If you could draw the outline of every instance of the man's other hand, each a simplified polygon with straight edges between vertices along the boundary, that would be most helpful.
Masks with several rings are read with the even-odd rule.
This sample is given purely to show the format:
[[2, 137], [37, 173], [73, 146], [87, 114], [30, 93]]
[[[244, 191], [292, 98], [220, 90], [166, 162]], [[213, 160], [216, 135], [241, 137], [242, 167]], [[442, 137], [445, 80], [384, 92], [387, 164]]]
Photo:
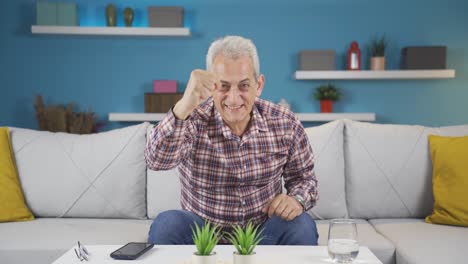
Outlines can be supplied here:
[[197, 106], [208, 98], [216, 87], [216, 80], [214, 75], [210, 72], [201, 69], [197, 69], [192, 71], [186, 88], [183, 96], [177, 103], [173, 109], [173, 112], [178, 119], [186, 119]]
[[297, 217], [303, 212], [303, 208], [301, 204], [297, 200], [292, 197], [285, 194], [279, 194], [273, 199], [268, 203], [266, 207], [261, 210], [265, 213], [268, 213], [269, 218], [274, 214], [280, 217], [285, 220], [290, 221]]

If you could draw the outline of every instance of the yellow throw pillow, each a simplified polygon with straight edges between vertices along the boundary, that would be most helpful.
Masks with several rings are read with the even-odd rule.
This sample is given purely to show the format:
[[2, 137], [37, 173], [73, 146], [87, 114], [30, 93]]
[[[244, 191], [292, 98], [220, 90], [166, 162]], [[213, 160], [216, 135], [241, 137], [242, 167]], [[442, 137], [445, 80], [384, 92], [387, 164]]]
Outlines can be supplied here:
[[20, 221], [33, 220], [34, 217], [26, 205], [21, 187], [19, 181], [10, 140], [9, 131], [7, 127], [0, 127], [0, 222]]
[[446, 137], [430, 135], [429, 138], [430, 150], [433, 167], [433, 182], [434, 206], [432, 214], [424, 219], [429, 223], [462, 226], [468, 226], [468, 136], [460, 137]]

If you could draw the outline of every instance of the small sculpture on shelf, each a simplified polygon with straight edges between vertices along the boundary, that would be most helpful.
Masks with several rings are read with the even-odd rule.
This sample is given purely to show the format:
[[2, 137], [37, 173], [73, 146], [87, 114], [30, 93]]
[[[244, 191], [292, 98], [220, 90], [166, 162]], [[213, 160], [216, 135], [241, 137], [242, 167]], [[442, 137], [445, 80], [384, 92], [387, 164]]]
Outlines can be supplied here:
[[134, 19], [134, 12], [132, 8], [128, 7], [126, 7], [123, 12], [123, 16], [126, 27], [131, 27]]
[[333, 85], [333, 84], [329, 83], [320, 86], [316, 88], [316, 92], [314, 94], [315, 99], [319, 100], [320, 102], [321, 112], [324, 113], [329, 113], [333, 112], [333, 103], [334, 101], [338, 101], [341, 97], [341, 93], [337, 87]]
[[106, 7], [106, 23], [108, 27], [115, 27], [117, 24], [117, 14], [116, 7], [112, 4], [108, 4]]
[[371, 70], [385, 70], [385, 52], [387, 44], [387, 42], [385, 38], [385, 36], [379, 37], [381, 38], [375, 37], [371, 42], [370, 48], [371, 56], [371, 60], [370, 65]]

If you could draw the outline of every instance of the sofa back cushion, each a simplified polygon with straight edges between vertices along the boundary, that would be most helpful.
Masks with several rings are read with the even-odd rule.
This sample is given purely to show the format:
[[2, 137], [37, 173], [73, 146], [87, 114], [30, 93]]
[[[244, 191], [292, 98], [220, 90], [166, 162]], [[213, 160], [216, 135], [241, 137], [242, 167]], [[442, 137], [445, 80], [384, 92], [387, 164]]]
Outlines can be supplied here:
[[[312, 127], [305, 129], [311, 143], [315, 158], [315, 171], [318, 179], [319, 197], [318, 204], [308, 212], [316, 219], [327, 219], [347, 216], [347, 214], [344, 191], [344, 184], [343, 131], [344, 125], [342, 121], [335, 121], [320, 126]], [[147, 190], [148, 214], [148, 218], [154, 218], [162, 211], [173, 209], [180, 209], [180, 192], [179, 171], [175, 168], [167, 171], [156, 171], [148, 170], [147, 175], [148, 186]], [[148, 132], [153, 128], [150, 125]]]
[[55, 133], [17, 128], [11, 128], [12, 145], [16, 159], [20, 180], [22, 184], [25, 198], [34, 215], [41, 217], [82, 217], [105, 218], [146, 218], [145, 194], [146, 180], [146, 166], [144, 158], [145, 139], [147, 123], [90, 135], [79, 135], [64, 133]]
[[432, 166], [429, 151], [428, 138], [429, 134], [449, 136], [457, 136], [468, 135], [468, 125], [458, 126], [433, 128], [420, 126], [402, 125], [374, 124], [345, 120], [344, 146], [346, 175], [346, 196], [350, 218], [397, 218], [416, 217], [421, 218], [430, 214], [433, 206], [432, 183]]
[[153, 219], [160, 213], [167, 210], [177, 209], [181, 209], [180, 200], [181, 191], [181, 187], [179, 177], [180, 173], [177, 167], [170, 170], [164, 171], [159, 171], [147, 170], [147, 183], [148, 181], [147, 190], [147, 209], [149, 218]]
[[345, 182], [343, 140], [343, 134], [344, 124], [342, 120], [338, 120], [320, 126], [310, 127], [305, 129], [312, 147], [314, 155], [315, 167], [315, 172], [318, 182], [319, 199], [315, 207], [309, 210], [309, 214], [315, 219], [322, 219], [343, 218], [348, 216], [345, 197]]

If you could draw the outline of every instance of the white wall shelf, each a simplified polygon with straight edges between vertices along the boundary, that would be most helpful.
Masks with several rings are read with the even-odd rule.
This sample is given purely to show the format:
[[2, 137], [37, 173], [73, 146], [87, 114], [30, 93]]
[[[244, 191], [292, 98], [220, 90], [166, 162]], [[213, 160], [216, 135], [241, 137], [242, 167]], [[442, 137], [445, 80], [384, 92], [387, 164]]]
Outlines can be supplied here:
[[[300, 121], [309, 122], [324, 122], [331, 121], [339, 119], [348, 119], [360, 121], [375, 121], [376, 117], [376, 113], [296, 113]], [[153, 122], [162, 120], [167, 113], [109, 113], [109, 121], [130, 122], [142, 122], [146, 121]]]
[[109, 113], [109, 121], [131, 122], [136, 122], [155, 121], [159, 121], [163, 119], [166, 114], [167, 113]]
[[33, 34], [49, 34], [72, 35], [96, 35], [119, 36], [189, 36], [192, 34], [188, 28], [177, 28], [165, 27], [167, 28], [159, 27], [161, 28], [155, 27], [95, 27], [73, 26], [42, 26], [34, 25], [30, 27]]
[[367, 121], [372, 122], [376, 120], [376, 114], [374, 113], [297, 113], [297, 115], [300, 121], [308, 122], [323, 122], [336, 120], [341, 119], [347, 119], [359, 121]]
[[367, 79], [440, 79], [455, 78], [455, 70], [451, 69], [445, 69], [441, 70], [395, 70], [373, 71], [368, 70], [354, 71], [295, 71], [295, 79], [300, 80], [322, 80], [326, 79], [330, 80], [349, 79], [347, 80], [358, 79], [364, 80]]

